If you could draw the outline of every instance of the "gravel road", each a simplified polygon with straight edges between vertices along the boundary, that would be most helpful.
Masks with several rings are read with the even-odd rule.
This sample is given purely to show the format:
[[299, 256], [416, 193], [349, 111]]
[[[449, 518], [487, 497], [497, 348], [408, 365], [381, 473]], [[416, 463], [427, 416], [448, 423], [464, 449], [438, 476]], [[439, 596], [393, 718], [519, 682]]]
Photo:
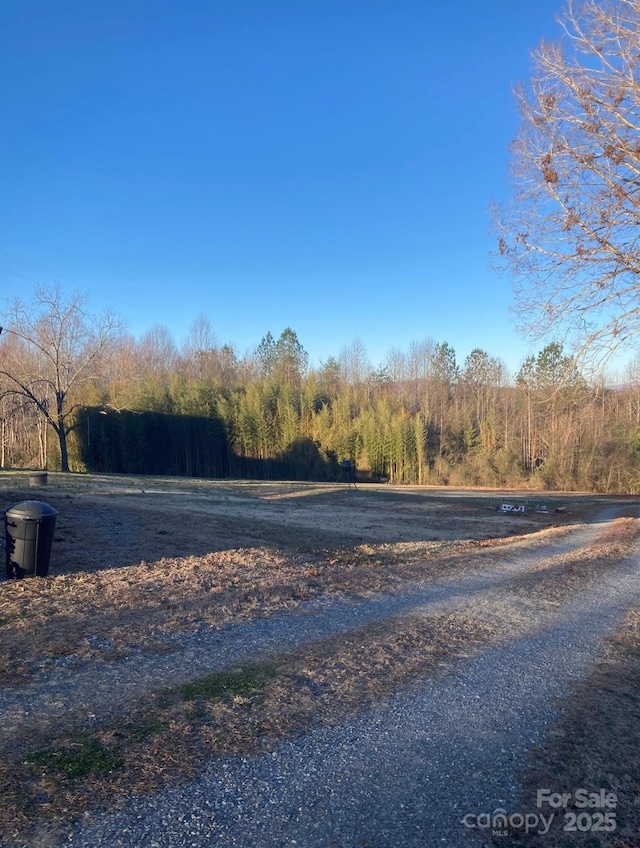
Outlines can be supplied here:
[[[400, 694], [334, 728], [323, 728], [283, 743], [269, 754], [213, 760], [197, 779], [151, 798], [131, 798], [120, 811], [94, 814], [75, 826], [64, 843], [72, 848], [203, 848], [299, 846], [308, 848], [418, 848], [477, 845], [484, 833], [463, 826], [462, 818], [504, 808], [510, 813], [518, 812], [517, 771], [530, 744], [539, 742], [555, 714], [554, 700], [568, 693], [571, 683], [584, 676], [601, 651], [603, 639], [614, 632], [625, 610], [640, 600], [640, 553], [634, 552], [591, 586], [563, 600], [553, 615], [542, 615], [538, 627], [506, 645], [487, 647], [410, 691]], [[421, 608], [427, 610], [481, 593], [483, 597], [538, 560], [561, 551], [548, 546], [533, 553], [519, 551], [512, 561], [483, 576], [474, 573], [408, 594], [360, 603], [356, 608], [337, 604], [234, 629], [189, 637], [195, 642], [183, 646], [193, 660], [211, 649], [197, 650], [197, 639], [217, 639], [219, 663], [242, 659], [249, 650], [267, 652], [285, 644], [287, 648], [389, 616]], [[588, 544], [602, 528], [602, 522], [573, 535], [573, 546]], [[7, 691], [2, 711], [19, 709]], [[35, 685], [28, 698], [44, 697], [45, 687]], [[82, 682], [82, 669], [67, 679]]]

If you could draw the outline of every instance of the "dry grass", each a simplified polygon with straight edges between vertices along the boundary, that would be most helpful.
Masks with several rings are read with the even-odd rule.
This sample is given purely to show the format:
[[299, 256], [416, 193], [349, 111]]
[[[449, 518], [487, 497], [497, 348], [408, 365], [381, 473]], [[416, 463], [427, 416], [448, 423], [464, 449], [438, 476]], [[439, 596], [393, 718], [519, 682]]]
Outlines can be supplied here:
[[[216, 673], [164, 691], [132, 704], [117, 717], [77, 724], [38, 736], [35, 731], [12, 748], [5, 747], [5, 764], [0, 769], [0, 818], [7, 838], [14, 832], [29, 832], [30, 826], [61, 826], [93, 807], [117, 803], [118, 797], [157, 791], [192, 774], [212, 756], [243, 755], [271, 750], [282, 738], [298, 735], [317, 725], [337, 725], [351, 714], [370, 708], [406, 687], [419, 683], [460, 659], [472, 656], [479, 648], [514, 638], [537, 628], [545, 609], [551, 614], [556, 610], [558, 597], [588, 584], [598, 573], [615, 565], [637, 538], [637, 527], [623, 518], [598, 537], [592, 558], [584, 550], [553, 567], [553, 579], [538, 586], [539, 573], [528, 574], [516, 591], [503, 590], [482, 602], [469, 598], [458, 602], [454, 609], [435, 612], [421, 611], [320, 642], [308, 648], [272, 658], [268, 663]], [[576, 564], [585, 561], [589, 564], [577, 569]]]
[[80, 724], [43, 736], [31, 735], [0, 767], [0, 822], [6, 838], [28, 831], [34, 823], [64, 823], [97, 806], [113, 805], [134, 793], [158, 791], [178, 779], [191, 775], [212, 756], [243, 755], [271, 750], [282, 738], [298, 735], [313, 726], [337, 724], [353, 713], [372, 706], [406, 686], [430, 675], [456, 659], [469, 656], [478, 646], [499, 637], [494, 625], [457, 611], [423, 618], [396, 619], [318, 643], [310, 649], [273, 658], [269, 663], [234, 669], [167, 690], [134, 705], [117, 717], [90, 725]]
[[[0, 628], [6, 649], [0, 656], [0, 683], [15, 685], [64, 657], [110, 662], [140, 647], [147, 651], [167, 651], [163, 634], [267, 616], [323, 595], [366, 596], [386, 592], [467, 566], [469, 556], [489, 547], [495, 557], [506, 528], [510, 542], [522, 538], [523, 544], [535, 544], [536, 537], [565, 533], [579, 510], [553, 517], [533, 515], [523, 521], [487, 510], [487, 501], [470, 498], [447, 516], [444, 499], [384, 491], [359, 494], [356, 507], [349, 493], [320, 487], [276, 487], [246, 484], [246, 488], [227, 487], [209, 498], [159, 500], [127, 495], [104, 497], [47, 493], [47, 501], [59, 510], [50, 578], [0, 584]], [[374, 511], [378, 541], [359, 541], [359, 534], [371, 524]], [[22, 492], [7, 492], [5, 500], [14, 502], [30, 496]], [[334, 526], [328, 547], [328, 532], [318, 530], [318, 522]], [[293, 513], [299, 517], [295, 529], [284, 520]], [[588, 501], [580, 510], [592, 511], [596, 506]], [[397, 541], [385, 541], [387, 535], [404, 537]]]
[[[591, 671], [588, 677], [574, 686], [571, 697], [561, 704], [561, 716], [547, 733], [544, 745], [533, 748], [522, 774], [523, 791], [521, 811], [548, 815], [552, 811], [548, 806], [537, 808], [537, 792], [540, 787], [554, 792], [571, 794], [566, 809], [559, 807], [547, 835], [517, 833], [495, 839], [493, 844], [507, 848], [523, 846], [527, 848], [568, 848], [575, 845], [603, 848], [638, 848], [640, 844], [640, 607], [628, 612], [622, 627], [608, 644], [605, 656]], [[617, 801], [615, 808], [616, 830], [612, 832], [570, 832], [564, 829], [572, 823], [564, 815], [585, 813], [594, 817], [597, 812], [606, 812], [606, 808], [585, 808], [576, 805], [575, 792], [579, 787], [593, 793], [602, 789], [615, 793]]]
[[[138, 648], [148, 653], [169, 651], [164, 635], [266, 616], [323, 595], [366, 597], [475, 567], [496, 566], [520, 547], [530, 549], [562, 535], [602, 505], [587, 498], [561, 514], [504, 517], [487, 508], [487, 499], [470, 495], [457, 501], [453, 512], [447, 499], [424, 490], [398, 494], [388, 489], [349, 493], [328, 487], [255, 484], [183, 487], [179, 503], [172, 496], [85, 491], [79, 479], [76, 491], [47, 490], [45, 499], [59, 510], [51, 578], [0, 584], [0, 635], [6, 650], [0, 655], [0, 685], [17, 686], [69, 659], [111, 662]], [[52, 827], [50, 844], [55, 844], [55, 829], [85, 811], [133, 793], [155, 791], [191, 773], [211, 756], [268, 750], [284, 737], [298, 734], [318, 724], [335, 724], [487, 645], [513, 637], [533, 627], [545, 610], [552, 615], [562, 594], [588, 584], [629, 550], [635, 539], [635, 524], [622, 520], [600, 537], [595, 548], [557, 558], [483, 601], [459, 602], [455, 609], [390, 620], [273, 660], [267, 665], [228, 671], [226, 678], [213, 676], [132, 703], [118, 715], [68, 723], [54, 730], [21, 734], [6, 742], [0, 767], [0, 824], [5, 835], [30, 832], [34, 846]], [[34, 496], [17, 491], [5, 494], [8, 502]], [[146, 494], [161, 483], [144, 481]]]

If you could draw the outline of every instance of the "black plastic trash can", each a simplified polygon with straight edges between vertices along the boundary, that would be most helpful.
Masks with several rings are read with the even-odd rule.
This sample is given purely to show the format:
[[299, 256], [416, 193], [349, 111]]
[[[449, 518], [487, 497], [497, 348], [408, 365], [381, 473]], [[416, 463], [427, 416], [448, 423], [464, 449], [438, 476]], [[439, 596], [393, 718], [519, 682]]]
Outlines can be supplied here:
[[7, 579], [15, 579], [37, 576], [42, 577], [47, 576], [56, 520], [58, 512], [48, 504], [33, 500], [28, 500], [12, 505], [5, 512], [6, 566]]

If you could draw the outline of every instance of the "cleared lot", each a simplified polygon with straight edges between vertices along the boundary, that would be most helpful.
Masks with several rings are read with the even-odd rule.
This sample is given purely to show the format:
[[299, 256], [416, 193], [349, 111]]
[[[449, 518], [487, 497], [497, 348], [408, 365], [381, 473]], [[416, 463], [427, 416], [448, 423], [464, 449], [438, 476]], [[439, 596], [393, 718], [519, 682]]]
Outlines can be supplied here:
[[[0, 601], [0, 622], [8, 631], [0, 666], [0, 681], [15, 682], [50, 662], [60, 664], [64, 658], [114, 659], [138, 648], [162, 650], [162, 634], [273, 614], [314, 598], [339, 595], [362, 596], [382, 592], [459, 568], [469, 552], [520, 537], [526, 545], [540, 544], [593, 513], [607, 500], [582, 497], [531, 498], [533, 510], [525, 515], [504, 515], [496, 509], [502, 499], [500, 493], [361, 487], [358, 491], [327, 485], [238, 483], [228, 484], [179, 480], [53, 475], [49, 487], [35, 490], [11, 488], [16, 479], [6, 477], [3, 506], [31, 498], [45, 500], [59, 511], [48, 579], [4, 585]], [[537, 503], [549, 503], [550, 513], [534, 511]]]
[[[300, 735], [319, 723], [335, 725], [410, 686], [420, 685], [479, 652], [533, 633], [557, 620], [564, 597], [594, 588], [633, 551], [637, 530], [630, 502], [579, 496], [529, 497], [532, 510], [521, 516], [497, 512], [502, 493], [368, 487], [349, 491], [344, 487], [52, 476], [50, 487], [34, 492], [7, 485], [6, 504], [34, 495], [59, 509], [50, 579], [0, 584], [0, 629], [5, 647], [0, 673], [4, 729], [0, 734], [5, 760], [2, 808], [7, 836], [29, 830], [28, 839], [55, 839], [55, 830], [84, 810], [132, 792], [159, 792], [177, 778], [196, 774], [210, 756], [269, 751], [283, 738]], [[620, 518], [588, 525], [588, 518], [614, 505]]]

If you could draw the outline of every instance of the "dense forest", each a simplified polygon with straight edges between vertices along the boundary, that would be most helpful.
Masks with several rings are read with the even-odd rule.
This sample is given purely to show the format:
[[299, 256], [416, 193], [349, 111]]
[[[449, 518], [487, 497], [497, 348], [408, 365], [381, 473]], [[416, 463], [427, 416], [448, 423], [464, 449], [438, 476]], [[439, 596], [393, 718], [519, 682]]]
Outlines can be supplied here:
[[[640, 376], [632, 366], [615, 387], [586, 380], [558, 343], [548, 344], [511, 376], [502, 362], [477, 348], [460, 364], [451, 345], [429, 339], [390, 351], [382, 364], [373, 368], [358, 339], [316, 368], [309, 368], [306, 353], [294, 330], [286, 328], [276, 340], [269, 332], [251, 353], [241, 356], [232, 346], [218, 344], [207, 320], [200, 316], [181, 349], [164, 326], [155, 327], [138, 340], [120, 333], [101, 355], [99, 372], [73, 385], [69, 440], [70, 469], [125, 473], [185, 474], [190, 476], [333, 480], [340, 474], [340, 461], [349, 457], [356, 466], [359, 479], [394, 483], [535, 488], [635, 493], [640, 490]], [[6, 377], [12, 362], [24, 362], [19, 339], [9, 336], [0, 343], [0, 381], [1, 467], [60, 467], [60, 450], [46, 417], [46, 399], [38, 405], [12, 389]]]

